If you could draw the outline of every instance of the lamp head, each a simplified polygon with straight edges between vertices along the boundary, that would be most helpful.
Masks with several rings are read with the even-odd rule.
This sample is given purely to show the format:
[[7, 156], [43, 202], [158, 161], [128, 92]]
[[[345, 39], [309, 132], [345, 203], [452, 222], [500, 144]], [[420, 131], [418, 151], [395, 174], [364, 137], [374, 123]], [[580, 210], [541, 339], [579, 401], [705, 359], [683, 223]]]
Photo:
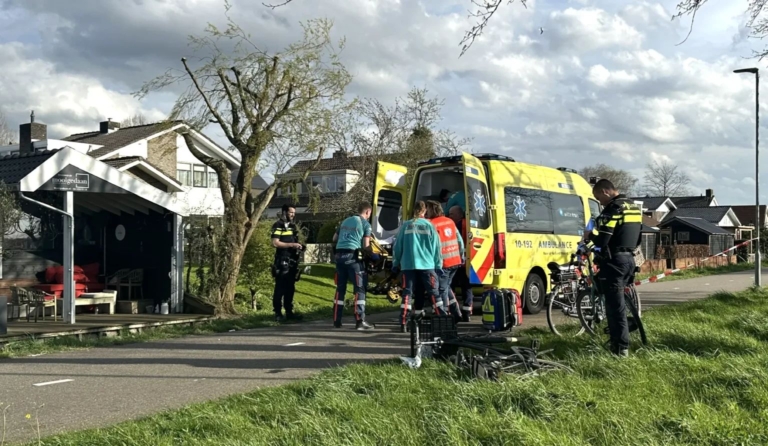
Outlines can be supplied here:
[[757, 74], [758, 72], [758, 68], [756, 68], [752, 67], [754, 68], [749, 68], [734, 70], [734, 73], [750, 73]]

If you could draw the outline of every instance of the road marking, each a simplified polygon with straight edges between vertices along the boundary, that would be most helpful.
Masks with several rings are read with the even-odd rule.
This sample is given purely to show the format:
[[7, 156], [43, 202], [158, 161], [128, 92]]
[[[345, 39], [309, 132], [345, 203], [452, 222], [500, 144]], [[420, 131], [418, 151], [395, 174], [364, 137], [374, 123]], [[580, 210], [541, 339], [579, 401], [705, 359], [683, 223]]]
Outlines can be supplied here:
[[298, 343], [287, 344], [284, 346], [294, 346], [303, 345], [306, 343], [302, 342], [296, 342]]
[[74, 381], [72, 380], [74, 379], [62, 379], [64, 380], [60, 380], [47, 382], [33, 384], [33, 386], [39, 386], [37, 387], [63, 383]]
[[674, 290], [679, 290], [680, 288], [679, 287], [675, 287]]
[[709, 283], [705, 283], [705, 286], [709, 286], [710, 284]]

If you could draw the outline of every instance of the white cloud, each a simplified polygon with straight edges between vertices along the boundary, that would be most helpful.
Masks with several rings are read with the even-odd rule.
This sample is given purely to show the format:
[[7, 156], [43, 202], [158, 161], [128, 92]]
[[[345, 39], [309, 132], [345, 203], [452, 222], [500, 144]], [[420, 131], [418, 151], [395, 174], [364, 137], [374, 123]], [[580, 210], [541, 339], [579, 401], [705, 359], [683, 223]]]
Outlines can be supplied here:
[[[342, 59], [355, 78], [348, 93], [374, 97], [387, 104], [413, 86], [423, 86], [445, 100], [443, 124], [462, 136], [472, 136], [475, 152], [502, 152], [522, 161], [577, 167], [602, 161], [641, 174], [646, 163], [654, 159], [677, 163], [691, 176], [695, 189], [713, 188], [721, 203], [750, 202], [753, 193], [746, 179], [754, 177], [754, 79], [733, 74], [733, 69], [758, 64], [743, 58], [754, 44], [743, 40], [743, 2], [707, 2], [687, 43], [675, 47], [687, 34], [690, 20], [670, 20], [676, 2], [595, 0], [570, 0], [566, 2], [528, 2], [528, 8], [504, 2], [484, 34], [461, 59], [459, 41], [473, 21], [465, 16], [470, 0], [324, 0], [297, 0], [275, 11], [248, 0], [233, 0], [232, 15], [261, 47], [274, 52], [300, 37], [298, 22], [327, 15], [335, 21], [334, 36], [348, 38]], [[158, 118], [169, 111], [175, 90], [153, 95], [140, 103], [129, 93], [168, 68], [179, 68], [179, 57], [191, 54], [186, 35], [199, 33], [209, 21], [220, 26], [224, 23], [222, 0], [81, 0], [74, 2], [47, 0], [6, 0], [0, 18], [0, 107], [13, 121], [24, 122], [33, 107], [39, 120], [51, 124], [51, 133], [91, 130], [106, 116], [118, 120], [139, 110]]]
[[9, 122], [26, 122], [31, 110], [34, 110], [40, 122], [48, 123], [48, 133], [50, 137], [62, 136], [81, 131], [88, 131], [96, 129], [99, 122], [111, 118], [117, 122], [141, 111], [150, 120], [161, 120], [166, 114], [156, 109], [142, 110], [138, 100], [129, 95], [106, 88], [98, 79], [84, 74], [58, 73], [52, 62], [26, 57], [26, 54], [35, 54], [29, 46], [18, 43], [0, 44], [0, 58], [3, 62], [3, 76], [0, 76], [0, 91], [2, 91], [2, 108]]

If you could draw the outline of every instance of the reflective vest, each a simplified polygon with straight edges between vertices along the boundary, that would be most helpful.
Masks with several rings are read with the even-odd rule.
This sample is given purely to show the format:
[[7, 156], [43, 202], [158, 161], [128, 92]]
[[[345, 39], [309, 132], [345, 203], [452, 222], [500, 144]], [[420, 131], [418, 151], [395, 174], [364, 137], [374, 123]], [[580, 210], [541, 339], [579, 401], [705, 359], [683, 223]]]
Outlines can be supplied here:
[[439, 236], [441, 244], [441, 251], [443, 259], [443, 268], [448, 268], [457, 266], [461, 264], [461, 258], [458, 239], [457, 229], [455, 223], [448, 217], [442, 216], [430, 220], [434, 226]]

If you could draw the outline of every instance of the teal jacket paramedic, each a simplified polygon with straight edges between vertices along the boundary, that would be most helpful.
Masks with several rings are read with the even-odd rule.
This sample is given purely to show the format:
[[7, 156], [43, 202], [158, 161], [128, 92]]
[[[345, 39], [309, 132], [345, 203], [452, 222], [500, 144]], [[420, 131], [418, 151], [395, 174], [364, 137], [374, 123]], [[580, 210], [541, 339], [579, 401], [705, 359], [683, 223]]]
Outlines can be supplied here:
[[442, 256], [440, 239], [435, 227], [427, 220], [423, 218], [415, 218], [404, 223], [398, 233], [394, 248], [393, 266], [403, 271], [408, 270], [437, 270], [442, 268]]
[[446, 216], [449, 214], [449, 210], [454, 206], [459, 206], [462, 210], [462, 211], [466, 213], [466, 200], [464, 191], [459, 191], [451, 195], [449, 199], [443, 206], [443, 211]]
[[362, 244], [363, 238], [372, 236], [372, 229], [370, 223], [358, 215], [346, 218], [340, 225], [337, 231], [337, 239], [336, 250], [355, 250], [363, 248]]

